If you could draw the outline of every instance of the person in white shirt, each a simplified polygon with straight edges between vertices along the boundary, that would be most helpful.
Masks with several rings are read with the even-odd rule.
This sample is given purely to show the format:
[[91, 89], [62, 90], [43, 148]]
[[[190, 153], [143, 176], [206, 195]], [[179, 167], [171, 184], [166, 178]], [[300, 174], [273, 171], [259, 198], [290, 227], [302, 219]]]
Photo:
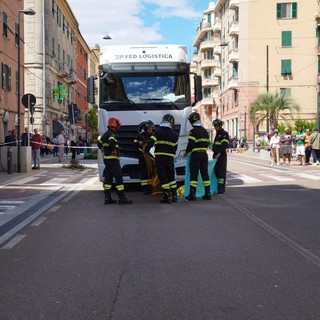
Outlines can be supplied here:
[[274, 135], [272, 136], [270, 140], [271, 156], [271, 166], [272, 164], [273, 166], [275, 159], [278, 166], [280, 165], [280, 138], [279, 133], [277, 129], [274, 130]]
[[66, 131], [62, 130], [61, 131], [57, 138], [58, 150], [58, 156], [59, 162], [63, 163], [64, 148], [65, 146], [64, 147], [65, 141], [65, 135], [64, 137], [65, 132]]

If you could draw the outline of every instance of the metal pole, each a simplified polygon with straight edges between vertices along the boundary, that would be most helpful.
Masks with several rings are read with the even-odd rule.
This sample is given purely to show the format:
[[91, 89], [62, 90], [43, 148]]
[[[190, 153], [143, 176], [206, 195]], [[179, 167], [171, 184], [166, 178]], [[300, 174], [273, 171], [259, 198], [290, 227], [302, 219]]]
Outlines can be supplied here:
[[21, 171], [21, 154], [20, 150], [21, 146], [20, 135], [20, 108], [21, 108], [20, 103], [20, 76], [21, 78], [20, 71], [20, 63], [21, 65], [20, 58], [20, 15], [21, 11], [18, 11], [18, 40], [17, 38], [18, 44], [18, 57], [17, 61], [18, 65], [17, 76], [17, 113], [18, 111], [17, 117], [18, 115], [17, 122], [18, 127], [17, 130], [17, 138], [18, 142], [17, 149], [17, 168], [19, 174]]
[[246, 142], [246, 131], [247, 125], [246, 123], [247, 119], [247, 115], [245, 111], [244, 116], [244, 139]]
[[[266, 88], [267, 94], [269, 91], [269, 47], [267, 44], [266, 49]], [[266, 121], [267, 119], [266, 127], [268, 133], [269, 131], [269, 110], [267, 110], [267, 118]]]

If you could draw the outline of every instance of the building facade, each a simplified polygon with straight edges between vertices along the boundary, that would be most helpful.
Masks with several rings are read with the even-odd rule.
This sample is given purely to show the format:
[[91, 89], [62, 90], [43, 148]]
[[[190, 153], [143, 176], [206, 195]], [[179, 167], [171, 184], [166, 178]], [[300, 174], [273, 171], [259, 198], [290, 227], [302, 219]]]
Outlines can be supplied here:
[[[24, 61], [24, 43], [23, 39], [24, 27], [23, 20], [29, 21], [31, 28], [34, 24], [34, 16], [30, 17], [25, 15], [20, 11], [24, 9], [23, 2], [16, 0], [4, 0], [0, 2], [0, 27], [1, 31], [0, 42], [0, 66], [1, 70], [0, 87], [0, 143], [3, 142], [9, 130], [15, 129], [17, 132], [18, 120], [18, 38], [19, 19], [20, 21], [20, 37], [22, 41], [20, 41], [20, 63], [21, 67], [20, 72], [20, 93], [24, 93], [23, 80], [23, 72], [22, 68]], [[23, 133], [23, 120], [24, 108], [21, 104], [20, 113], [20, 132]]]
[[[25, 118], [25, 124], [30, 126], [39, 128], [40, 132], [51, 138], [59, 134], [63, 128], [69, 136], [81, 134], [85, 129], [85, 114], [89, 106], [87, 102], [87, 86], [86, 82], [89, 72], [89, 57], [96, 54], [88, 47], [79, 30], [79, 25], [67, 1], [63, 0], [25, 0], [25, 6], [30, 6], [37, 12], [34, 32], [26, 32], [25, 37], [28, 45], [25, 54], [25, 91], [35, 95], [37, 100], [33, 115], [28, 114]], [[29, 30], [30, 25], [26, 23], [25, 30]], [[34, 117], [30, 124], [30, 116]], [[98, 65], [97, 59], [93, 61]]]
[[231, 0], [217, 0], [215, 4], [211, 2], [208, 9], [204, 13], [194, 43], [197, 52], [193, 58], [193, 62], [201, 72], [205, 79], [203, 89], [204, 99], [200, 105], [196, 107], [202, 110], [211, 109], [212, 117], [218, 116], [224, 120], [226, 128], [232, 136], [252, 138], [254, 119], [249, 119], [249, 111], [250, 105], [259, 94], [266, 92], [280, 92], [293, 98], [300, 106], [301, 112], [295, 115], [295, 119], [313, 120], [319, 116], [318, 98], [319, 86], [319, 25], [319, 2], [314, 0], [302, 1], [261, 0], [255, 1]]

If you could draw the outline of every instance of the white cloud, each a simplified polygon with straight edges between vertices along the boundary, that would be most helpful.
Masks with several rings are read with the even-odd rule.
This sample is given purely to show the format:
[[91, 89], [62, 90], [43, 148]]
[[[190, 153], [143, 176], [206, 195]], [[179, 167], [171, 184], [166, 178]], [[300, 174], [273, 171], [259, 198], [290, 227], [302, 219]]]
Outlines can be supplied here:
[[[165, 38], [161, 32], [161, 19], [173, 17], [182, 17], [188, 19], [199, 18], [201, 13], [195, 11], [189, 3], [185, 0], [103, 0], [67, 0], [79, 24], [80, 31], [90, 47], [97, 43], [101, 46], [106, 45], [110, 42], [111, 45], [122, 44], [136, 44], [159, 43]], [[101, 39], [107, 34], [112, 37], [112, 41]], [[153, 7], [150, 13], [150, 7]]]

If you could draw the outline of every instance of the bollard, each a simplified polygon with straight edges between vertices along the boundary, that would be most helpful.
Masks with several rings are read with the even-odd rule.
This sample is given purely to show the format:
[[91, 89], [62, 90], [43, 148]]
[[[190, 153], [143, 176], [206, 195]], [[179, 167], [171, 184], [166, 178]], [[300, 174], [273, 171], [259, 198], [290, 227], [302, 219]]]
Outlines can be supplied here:
[[7, 152], [7, 172], [8, 174], [12, 174], [13, 172], [12, 156], [12, 148], [10, 147], [8, 147]]

